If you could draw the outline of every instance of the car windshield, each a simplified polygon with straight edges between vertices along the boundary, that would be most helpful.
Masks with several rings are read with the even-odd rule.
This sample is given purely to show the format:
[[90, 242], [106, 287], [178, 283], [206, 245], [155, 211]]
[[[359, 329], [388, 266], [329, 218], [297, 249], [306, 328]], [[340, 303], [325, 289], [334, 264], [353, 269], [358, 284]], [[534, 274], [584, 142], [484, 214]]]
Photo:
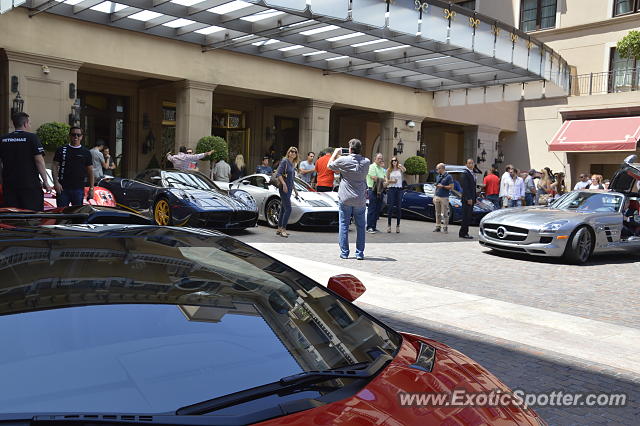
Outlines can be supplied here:
[[162, 174], [163, 179], [166, 183], [167, 187], [181, 189], [189, 189], [214, 190], [218, 190], [216, 185], [205, 177], [194, 173], [184, 173], [176, 171], [163, 171]]
[[351, 304], [339, 299], [304, 275], [234, 239], [208, 231], [173, 230], [146, 226], [88, 226], [53, 227], [26, 232], [5, 230], [0, 241], [0, 373], [5, 392], [0, 392], [0, 413], [67, 412], [132, 412], [156, 413], [173, 411], [183, 406], [272, 382], [282, 377], [311, 370], [330, 369], [374, 360], [382, 354], [396, 355], [401, 337]]
[[296, 178], [295, 178], [294, 182], [296, 190], [299, 192], [314, 192], [316, 191], [312, 189], [310, 185], [300, 179]]
[[574, 191], [565, 194], [550, 204], [550, 208], [569, 210], [574, 210], [588, 212], [618, 212], [624, 200], [622, 196], [617, 194], [593, 192], [581, 191]]

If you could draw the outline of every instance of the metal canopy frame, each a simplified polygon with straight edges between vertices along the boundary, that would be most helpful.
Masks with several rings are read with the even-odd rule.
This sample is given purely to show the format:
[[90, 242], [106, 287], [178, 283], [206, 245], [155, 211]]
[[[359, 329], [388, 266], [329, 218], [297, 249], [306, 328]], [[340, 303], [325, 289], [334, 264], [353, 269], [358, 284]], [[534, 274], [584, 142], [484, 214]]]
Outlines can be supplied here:
[[[343, 73], [406, 86], [423, 91], [455, 90], [545, 80], [550, 80], [567, 91], [569, 80], [569, 66], [557, 53], [518, 30], [462, 7], [436, 0], [403, 0], [389, 1], [379, 0], [330, 0], [333, 4], [344, 5], [349, 14], [343, 19], [315, 13], [313, 5], [326, 0], [121, 0], [115, 2], [100, 0], [29, 0], [26, 4], [32, 16], [45, 12], [118, 28], [199, 44], [204, 52], [221, 49], [322, 69], [326, 74]], [[415, 20], [416, 34], [398, 31], [389, 21], [399, 15], [412, 26]], [[421, 34], [439, 24], [447, 40], [433, 40]], [[367, 13], [385, 25], [381, 27], [353, 20], [353, 15], [368, 18]], [[471, 45], [457, 46], [454, 35], [463, 33], [471, 37]], [[427, 11], [432, 13], [428, 23], [422, 20]], [[296, 4], [306, 6], [297, 10], [290, 7]], [[486, 45], [479, 49], [481, 35]], [[441, 17], [432, 11], [445, 11]], [[375, 14], [384, 14], [384, 20]]]

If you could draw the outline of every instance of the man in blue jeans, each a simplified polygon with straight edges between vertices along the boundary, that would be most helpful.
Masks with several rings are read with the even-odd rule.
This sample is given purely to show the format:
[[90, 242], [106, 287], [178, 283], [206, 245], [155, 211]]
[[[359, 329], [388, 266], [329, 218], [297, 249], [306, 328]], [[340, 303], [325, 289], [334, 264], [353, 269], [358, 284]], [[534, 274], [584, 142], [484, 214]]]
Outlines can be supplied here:
[[88, 185], [89, 189], [87, 197], [88, 200], [93, 198], [94, 184], [93, 162], [91, 154], [88, 149], [84, 148], [81, 144], [83, 133], [79, 127], [71, 127], [69, 135], [70, 143], [58, 148], [54, 156], [52, 171], [53, 179], [57, 197], [57, 207], [67, 207], [70, 203], [73, 207], [83, 205], [84, 187]]
[[339, 243], [342, 259], [347, 259], [349, 255], [349, 244], [348, 239], [349, 225], [352, 215], [356, 225], [356, 259], [364, 260], [365, 236], [365, 217], [367, 184], [366, 179], [371, 161], [361, 155], [362, 143], [357, 139], [351, 139], [349, 143], [349, 155], [340, 156], [342, 148], [336, 148], [328, 162], [328, 168], [341, 174], [340, 184], [338, 192], [339, 204]]

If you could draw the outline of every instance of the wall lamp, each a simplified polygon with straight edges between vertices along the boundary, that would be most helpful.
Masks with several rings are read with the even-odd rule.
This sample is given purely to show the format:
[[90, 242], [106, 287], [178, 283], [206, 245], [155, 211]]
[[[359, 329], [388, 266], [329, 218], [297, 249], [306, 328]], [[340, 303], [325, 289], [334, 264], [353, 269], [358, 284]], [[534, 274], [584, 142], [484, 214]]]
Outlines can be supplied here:
[[12, 117], [15, 113], [23, 112], [24, 106], [24, 100], [21, 96], [19, 92], [18, 92], [12, 103], [11, 113]]
[[411, 128], [412, 129], [416, 127], [416, 125], [415, 121], [411, 120], [407, 120], [405, 123], [407, 127]]
[[80, 101], [77, 97], [71, 107], [71, 112], [69, 115], [69, 125], [72, 126], [76, 126], [79, 124], [80, 120], [80, 111], [81, 107], [80, 105]]
[[402, 140], [403, 139], [400, 139], [397, 144], [397, 146], [398, 147], [394, 148], [394, 156], [403, 153], [404, 144]]

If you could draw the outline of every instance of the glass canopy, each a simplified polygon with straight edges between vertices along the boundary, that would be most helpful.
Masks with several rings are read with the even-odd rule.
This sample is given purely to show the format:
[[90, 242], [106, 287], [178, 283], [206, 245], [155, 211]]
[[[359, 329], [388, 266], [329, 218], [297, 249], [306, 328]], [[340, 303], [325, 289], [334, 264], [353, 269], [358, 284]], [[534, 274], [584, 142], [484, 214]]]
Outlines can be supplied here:
[[554, 83], [567, 93], [569, 82], [569, 66], [556, 52], [517, 29], [462, 7], [436, 0], [123, 0], [117, 2], [98, 0], [28, 0], [24, 6], [30, 8], [31, 15], [47, 12], [110, 26], [198, 44], [206, 51], [222, 49], [318, 68], [328, 73], [343, 73], [402, 85], [425, 91], [453, 90], [546, 80]]

